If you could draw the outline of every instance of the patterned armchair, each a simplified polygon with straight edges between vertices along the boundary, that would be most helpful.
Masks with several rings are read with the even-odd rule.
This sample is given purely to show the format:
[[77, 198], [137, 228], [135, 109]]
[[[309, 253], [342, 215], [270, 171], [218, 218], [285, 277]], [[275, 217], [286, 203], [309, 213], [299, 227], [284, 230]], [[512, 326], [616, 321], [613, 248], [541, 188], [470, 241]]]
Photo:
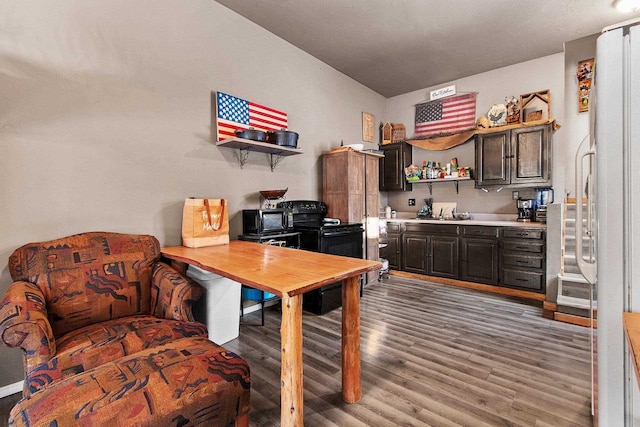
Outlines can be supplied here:
[[90, 232], [46, 242], [27, 244], [16, 250], [9, 258], [9, 268], [13, 281], [0, 303], [0, 338], [6, 346], [21, 348], [24, 354], [25, 381], [22, 400], [12, 409], [10, 425], [190, 425], [204, 422], [208, 425], [248, 425], [250, 382], [249, 366], [242, 358], [207, 340], [207, 327], [194, 321], [190, 305], [203, 294], [202, 288], [160, 261], [160, 245], [153, 236], [98, 232]]

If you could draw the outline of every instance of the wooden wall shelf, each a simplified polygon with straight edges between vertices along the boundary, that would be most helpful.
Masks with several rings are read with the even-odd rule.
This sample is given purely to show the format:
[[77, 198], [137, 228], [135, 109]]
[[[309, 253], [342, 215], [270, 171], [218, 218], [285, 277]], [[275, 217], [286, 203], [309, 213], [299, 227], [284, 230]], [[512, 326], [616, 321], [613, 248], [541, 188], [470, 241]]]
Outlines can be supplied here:
[[298, 148], [287, 147], [259, 141], [255, 141], [241, 138], [230, 138], [216, 142], [216, 146], [231, 148], [239, 150], [238, 162], [242, 168], [246, 161], [250, 152], [255, 152], [266, 153], [269, 158], [269, 162], [272, 172], [281, 159], [280, 158], [304, 153]]
[[453, 182], [455, 186], [457, 195], [459, 190], [459, 181], [468, 181], [472, 180], [470, 176], [465, 176], [467, 177], [449, 178], [426, 179], [407, 181], [408, 183], [415, 184], [426, 183], [428, 186], [430, 195], [432, 195], [432, 184], [434, 183], [449, 182]]

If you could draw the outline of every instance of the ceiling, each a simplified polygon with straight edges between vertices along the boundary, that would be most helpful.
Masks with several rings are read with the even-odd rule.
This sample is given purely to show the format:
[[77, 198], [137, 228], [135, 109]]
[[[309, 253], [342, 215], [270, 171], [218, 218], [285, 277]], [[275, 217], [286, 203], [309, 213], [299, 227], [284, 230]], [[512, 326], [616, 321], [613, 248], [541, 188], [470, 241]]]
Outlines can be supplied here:
[[216, 0], [218, 2], [384, 96], [389, 97], [449, 82], [453, 80], [563, 51], [563, 43], [598, 33], [606, 26], [640, 16], [640, 11], [625, 15], [612, 7], [612, 0], [542, 0], [530, 1], [508, 0], [293, 0]]

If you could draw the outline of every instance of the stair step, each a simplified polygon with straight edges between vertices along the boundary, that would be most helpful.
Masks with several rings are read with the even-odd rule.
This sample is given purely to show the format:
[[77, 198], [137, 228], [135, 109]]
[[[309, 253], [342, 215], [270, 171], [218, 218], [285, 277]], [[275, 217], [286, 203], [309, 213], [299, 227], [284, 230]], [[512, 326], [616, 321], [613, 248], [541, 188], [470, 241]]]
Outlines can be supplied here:
[[559, 280], [562, 280], [562, 282], [571, 283], [579, 283], [588, 285], [589, 283], [584, 277], [582, 274], [566, 273], [566, 272], [563, 274], [559, 274], [558, 277]]

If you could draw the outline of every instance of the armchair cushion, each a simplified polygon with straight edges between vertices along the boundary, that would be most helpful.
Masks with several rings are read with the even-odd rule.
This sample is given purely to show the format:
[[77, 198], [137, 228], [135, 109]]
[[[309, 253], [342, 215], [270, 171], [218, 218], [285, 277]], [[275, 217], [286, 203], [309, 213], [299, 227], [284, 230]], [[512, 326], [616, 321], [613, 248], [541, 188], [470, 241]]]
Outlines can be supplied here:
[[27, 371], [25, 378], [24, 395], [29, 395], [55, 384], [63, 379], [144, 350], [167, 344], [179, 339], [197, 336], [207, 338], [207, 329], [201, 323], [166, 320], [144, 315], [130, 316], [88, 326], [64, 335], [57, 343], [57, 354], [50, 360], [40, 364]]
[[10, 413], [10, 426], [84, 426], [91, 425], [114, 426], [148, 426], [189, 425], [226, 426], [238, 417], [248, 413], [250, 402], [250, 374], [248, 364], [237, 355], [201, 337], [181, 339], [161, 346], [145, 350], [75, 375], [18, 402]]

